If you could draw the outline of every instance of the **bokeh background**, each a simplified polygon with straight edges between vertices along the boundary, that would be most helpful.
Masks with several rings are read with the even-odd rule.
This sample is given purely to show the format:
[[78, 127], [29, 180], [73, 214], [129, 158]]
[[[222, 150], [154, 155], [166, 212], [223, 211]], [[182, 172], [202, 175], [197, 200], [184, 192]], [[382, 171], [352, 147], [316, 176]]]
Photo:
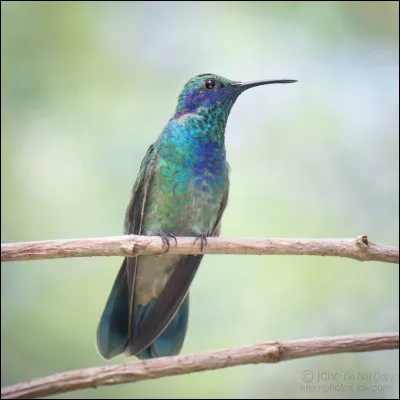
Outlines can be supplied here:
[[[125, 210], [143, 155], [173, 113], [179, 91], [191, 76], [209, 71], [237, 80], [284, 78], [298, 79], [299, 83], [255, 88], [241, 96], [231, 112], [226, 131], [227, 154], [232, 169], [230, 201], [223, 219], [222, 236], [275, 237], [354, 237], [364, 232], [376, 243], [399, 246], [398, 2], [10, 2], [1, 2], [1, 55], [2, 77], [1, 132], [1, 242], [121, 235]], [[191, 288], [190, 326], [182, 354], [273, 340], [289, 340], [333, 335], [399, 331], [399, 265], [323, 257], [206, 255]], [[1, 385], [72, 369], [131, 361], [123, 356], [104, 362], [95, 349], [96, 326], [122, 259], [116, 258], [92, 258], [3, 263], [1, 267]], [[271, 365], [254, 365], [69, 393], [58, 398], [230, 398], [399, 398], [398, 350], [371, 353], [323, 356]], [[309, 369], [315, 375], [307, 388], [303, 373]], [[317, 382], [319, 373], [330, 373], [323, 381]], [[388, 374], [390, 381], [374, 374]], [[361, 379], [358, 373], [371, 374]]]

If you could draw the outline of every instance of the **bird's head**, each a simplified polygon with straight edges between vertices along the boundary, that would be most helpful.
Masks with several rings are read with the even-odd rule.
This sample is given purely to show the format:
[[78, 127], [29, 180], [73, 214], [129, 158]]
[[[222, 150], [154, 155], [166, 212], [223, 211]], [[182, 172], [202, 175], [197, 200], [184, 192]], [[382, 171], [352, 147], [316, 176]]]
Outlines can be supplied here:
[[232, 81], [226, 78], [210, 73], [204, 73], [196, 76], [190, 79], [185, 85], [179, 96], [175, 115], [183, 115], [189, 113], [201, 113], [202, 109], [208, 111], [214, 109], [218, 109], [224, 112], [228, 115], [234, 103], [240, 94], [244, 91], [255, 86], [278, 83], [292, 83], [297, 81], [284, 79], [276, 80], [268, 80], [244, 83], [244, 82]]

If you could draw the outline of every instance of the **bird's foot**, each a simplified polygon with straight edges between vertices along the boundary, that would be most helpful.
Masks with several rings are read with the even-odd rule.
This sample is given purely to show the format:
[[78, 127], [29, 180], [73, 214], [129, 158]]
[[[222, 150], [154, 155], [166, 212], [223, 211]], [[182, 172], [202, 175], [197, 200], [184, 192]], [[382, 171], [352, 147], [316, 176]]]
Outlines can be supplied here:
[[203, 252], [203, 248], [207, 246], [207, 238], [205, 234], [201, 234], [197, 236], [194, 242], [195, 245], [198, 239], [199, 240], [201, 241], [200, 247], [202, 253]]
[[155, 233], [155, 235], [160, 236], [162, 240], [163, 244], [163, 249], [165, 245], [166, 247], [166, 249], [161, 251], [160, 254], [166, 253], [169, 251], [170, 247], [170, 239], [172, 238], [175, 242], [176, 246], [177, 245], [177, 241], [175, 235], [171, 233], [162, 231], [160, 230]]

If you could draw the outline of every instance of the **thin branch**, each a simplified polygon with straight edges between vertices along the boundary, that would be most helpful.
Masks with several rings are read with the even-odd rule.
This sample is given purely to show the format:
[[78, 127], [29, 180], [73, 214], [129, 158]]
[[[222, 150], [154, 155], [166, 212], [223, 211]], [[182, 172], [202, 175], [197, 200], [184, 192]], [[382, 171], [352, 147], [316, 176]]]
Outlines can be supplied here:
[[[177, 242], [171, 238], [168, 254], [232, 254], [283, 255], [311, 255], [344, 257], [362, 261], [378, 261], [399, 264], [399, 249], [391, 246], [378, 245], [368, 240], [365, 234], [352, 239], [327, 239], [283, 238], [235, 238], [211, 237], [207, 238], [207, 244], [201, 253], [199, 240], [195, 243], [193, 237], [177, 237]], [[123, 236], [81, 239], [69, 239], [11, 243], [1, 244], [1, 262], [9, 261], [32, 260], [74, 257], [109, 256], [115, 256], [132, 257], [145, 254], [160, 254], [167, 250], [159, 236], [147, 236], [125, 235]]]
[[[65, 372], [17, 384], [3, 388], [1, 392], [1, 398], [34, 398], [53, 395], [75, 390], [91, 388], [106, 385], [112, 385], [171, 376], [248, 364], [269, 363], [276, 363], [282, 361], [314, 356], [331, 354], [395, 349], [399, 349], [399, 333], [390, 334], [375, 334], [342, 336], [310, 339], [282, 342], [268, 342], [252, 345], [206, 352], [200, 354], [173, 356], [144, 361], [84, 369]], [[310, 376], [303, 376], [304, 383], [310, 383]]]

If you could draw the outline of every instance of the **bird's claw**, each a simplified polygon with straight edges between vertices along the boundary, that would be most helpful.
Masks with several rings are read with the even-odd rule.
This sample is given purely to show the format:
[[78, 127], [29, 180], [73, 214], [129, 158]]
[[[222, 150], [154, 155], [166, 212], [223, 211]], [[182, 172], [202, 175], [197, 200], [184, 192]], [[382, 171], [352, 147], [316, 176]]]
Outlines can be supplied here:
[[169, 251], [170, 247], [170, 238], [172, 238], [175, 242], [176, 246], [177, 244], [177, 240], [175, 235], [171, 233], [167, 232], [159, 231], [155, 234], [161, 237], [163, 244], [163, 249], [165, 245], [167, 247], [166, 250], [160, 252], [162, 255], [162, 253], [166, 253]]
[[194, 242], [195, 245], [198, 239], [199, 241], [199, 238], [201, 242], [200, 246], [201, 252], [203, 252], [203, 248], [207, 246], [207, 238], [205, 234], [201, 234], [197, 236]]

